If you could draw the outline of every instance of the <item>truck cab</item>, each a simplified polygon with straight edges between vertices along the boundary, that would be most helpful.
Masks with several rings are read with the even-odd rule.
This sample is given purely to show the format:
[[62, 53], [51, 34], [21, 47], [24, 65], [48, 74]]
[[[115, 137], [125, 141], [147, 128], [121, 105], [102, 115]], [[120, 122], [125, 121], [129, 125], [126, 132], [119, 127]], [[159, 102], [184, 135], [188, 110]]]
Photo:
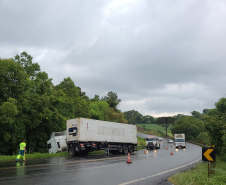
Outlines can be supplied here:
[[179, 134], [174, 134], [174, 142], [175, 148], [186, 148], [185, 136], [186, 135], [181, 133]]
[[160, 143], [156, 138], [155, 136], [148, 136], [146, 139], [146, 148], [147, 150], [152, 149], [160, 149]]

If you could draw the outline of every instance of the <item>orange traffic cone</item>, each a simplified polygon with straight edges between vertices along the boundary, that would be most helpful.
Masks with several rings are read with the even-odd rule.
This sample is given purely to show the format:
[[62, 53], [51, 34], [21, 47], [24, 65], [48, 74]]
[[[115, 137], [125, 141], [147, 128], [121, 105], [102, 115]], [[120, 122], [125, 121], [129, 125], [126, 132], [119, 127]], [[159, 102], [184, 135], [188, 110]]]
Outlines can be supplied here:
[[132, 163], [130, 157], [130, 153], [128, 152], [127, 164], [128, 163]]
[[173, 155], [172, 148], [171, 151], [170, 155]]
[[167, 144], [166, 150], [168, 150], [168, 146]]

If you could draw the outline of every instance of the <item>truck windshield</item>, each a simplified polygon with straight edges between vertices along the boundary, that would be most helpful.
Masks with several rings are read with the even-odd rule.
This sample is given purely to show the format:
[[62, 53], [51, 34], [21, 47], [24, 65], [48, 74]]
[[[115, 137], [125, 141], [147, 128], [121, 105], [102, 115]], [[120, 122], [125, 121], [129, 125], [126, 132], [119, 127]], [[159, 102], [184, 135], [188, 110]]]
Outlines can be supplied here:
[[185, 142], [185, 139], [175, 139], [175, 142]]
[[155, 138], [146, 138], [146, 141], [155, 141]]

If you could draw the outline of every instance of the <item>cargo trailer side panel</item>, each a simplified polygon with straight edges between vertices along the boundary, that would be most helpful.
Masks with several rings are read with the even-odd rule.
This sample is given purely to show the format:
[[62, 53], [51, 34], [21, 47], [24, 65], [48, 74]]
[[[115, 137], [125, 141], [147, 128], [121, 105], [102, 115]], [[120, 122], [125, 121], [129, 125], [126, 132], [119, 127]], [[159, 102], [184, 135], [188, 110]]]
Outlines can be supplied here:
[[77, 127], [77, 133], [72, 135], [67, 131], [67, 141], [79, 141], [86, 142], [91, 141], [98, 142], [102, 142], [106, 140], [109, 142], [124, 143], [132, 143], [137, 144], [137, 130], [136, 126], [132, 125], [125, 124], [119, 123], [111, 122], [82, 118], [78, 118], [76, 119], [68, 120], [67, 123], [67, 130], [71, 128], [76, 127]]

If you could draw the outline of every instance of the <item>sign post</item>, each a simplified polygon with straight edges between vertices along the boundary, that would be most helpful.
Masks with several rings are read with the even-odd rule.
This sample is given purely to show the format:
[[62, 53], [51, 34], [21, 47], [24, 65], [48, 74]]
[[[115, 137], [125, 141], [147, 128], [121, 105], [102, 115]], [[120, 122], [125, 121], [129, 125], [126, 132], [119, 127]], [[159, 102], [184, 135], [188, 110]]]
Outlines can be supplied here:
[[[209, 172], [210, 174], [209, 165], [210, 167], [209, 163], [211, 162], [214, 162], [215, 163], [216, 156], [215, 151], [215, 149], [211, 147], [209, 148], [202, 148], [202, 161], [207, 161], [208, 163], [208, 179], [209, 177]], [[214, 173], [214, 170], [211, 170], [212, 173]]]

